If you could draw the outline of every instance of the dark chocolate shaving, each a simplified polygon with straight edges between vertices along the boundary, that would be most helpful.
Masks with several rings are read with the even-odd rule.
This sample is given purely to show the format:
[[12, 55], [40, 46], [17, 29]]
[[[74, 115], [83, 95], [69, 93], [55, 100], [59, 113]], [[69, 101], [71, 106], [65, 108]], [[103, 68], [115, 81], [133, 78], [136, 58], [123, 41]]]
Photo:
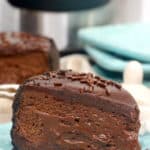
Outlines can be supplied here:
[[[42, 80], [48, 80], [49, 78], [54, 79], [54, 78], [71, 80], [73, 82], [79, 82], [81, 84], [85, 85], [85, 87], [80, 89], [79, 90], [80, 93], [87, 92], [91, 93], [92, 92], [93, 92], [95, 88], [93, 87], [97, 87], [102, 88], [104, 89], [107, 96], [111, 95], [110, 94], [107, 87], [110, 86], [112, 86], [118, 89], [121, 89], [121, 85], [112, 81], [109, 80], [109, 81], [102, 78], [98, 76], [94, 76], [93, 74], [89, 73], [88, 74], [84, 73], [77, 73], [70, 70], [60, 70], [62, 71], [54, 72], [48, 72], [43, 74], [42, 76], [38, 77], [37, 77], [39, 81]], [[62, 83], [60, 83], [54, 82], [54, 86], [62, 86]], [[38, 86], [40, 86], [36, 83], [32, 83], [34, 84]], [[31, 77], [30, 82], [32, 82], [32, 78]], [[87, 86], [89, 87], [86, 87]]]
[[58, 87], [63, 85], [63, 84], [58, 82], [54, 82], [54, 86], [58, 86]]

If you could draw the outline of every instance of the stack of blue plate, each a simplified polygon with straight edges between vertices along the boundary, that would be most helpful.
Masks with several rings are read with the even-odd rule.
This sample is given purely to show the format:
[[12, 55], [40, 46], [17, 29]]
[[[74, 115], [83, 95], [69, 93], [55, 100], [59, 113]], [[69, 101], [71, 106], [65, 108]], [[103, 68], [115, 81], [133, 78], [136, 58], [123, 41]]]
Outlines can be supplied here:
[[107, 78], [122, 81], [122, 74], [128, 62], [132, 60], [136, 60], [142, 63], [144, 72], [145, 83], [149, 84], [150, 78], [150, 24], [128, 24], [124, 25], [114, 25], [101, 27], [97, 27], [82, 29], [79, 32], [79, 37], [80, 41], [84, 44], [85, 48], [86, 51], [96, 64], [94, 67], [97, 72]]

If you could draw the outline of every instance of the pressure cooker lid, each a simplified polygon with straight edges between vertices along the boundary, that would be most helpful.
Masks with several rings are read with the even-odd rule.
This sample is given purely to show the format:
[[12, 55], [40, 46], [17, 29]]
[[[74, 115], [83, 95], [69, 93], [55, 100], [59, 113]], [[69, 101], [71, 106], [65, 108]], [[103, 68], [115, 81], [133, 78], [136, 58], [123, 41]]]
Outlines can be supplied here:
[[111, 0], [8, 0], [11, 4], [20, 8], [24, 8], [37, 10], [54, 11], [70, 11], [81, 10], [88, 9], [96, 7], [101, 6], [109, 2]]

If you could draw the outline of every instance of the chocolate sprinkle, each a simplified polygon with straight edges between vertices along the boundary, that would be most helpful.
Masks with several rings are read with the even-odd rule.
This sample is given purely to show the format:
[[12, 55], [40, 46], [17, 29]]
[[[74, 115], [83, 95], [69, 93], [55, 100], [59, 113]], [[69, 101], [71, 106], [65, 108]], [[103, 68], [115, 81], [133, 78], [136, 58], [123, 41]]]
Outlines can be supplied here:
[[54, 86], [58, 86], [57, 87], [64, 85], [63, 84], [58, 82], [54, 82]]
[[[40, 76], [39, 80], [48, 80], [49, 77], [53, 79], [53, 78], [64, 79], [70, 80], [74, 82], [80, 82], [78, 83], [82, 84], [86, 86], [84, 88], [80, 88], [79, 91], [81, 93], [85, 92], [89, 92], [89, 93], [93, 92], [95, 88], [94, 87], [96, 86], [100, 88], [103, 88], [104, 89], [107, 96], [110, 96], [110, 94], [108, 90], [107, 86], [112, 86], [120, 90], [121, 90], [121, 85], [112, 81], [108, 80], [106, 80], [98, 76], [94, 76], [93, 74], [89, 73], [88, 74], [84, 73], [77, 73], [70, 70], [60, 70], [62, 71], [54, 72], [48, 72], [43, 74], [45, 75], [41, 76]], [[62, 83], [56, 82], [54, 82], [54, 86], [58, 86], [56, 87], [62, 86]], [[33, 78], [29, 79], [32, 83], [32, 79]], [[36, 83], [35, 83], [36, 85], [38, 84]], [[86, 87], [87, 86], [89, 87]]]

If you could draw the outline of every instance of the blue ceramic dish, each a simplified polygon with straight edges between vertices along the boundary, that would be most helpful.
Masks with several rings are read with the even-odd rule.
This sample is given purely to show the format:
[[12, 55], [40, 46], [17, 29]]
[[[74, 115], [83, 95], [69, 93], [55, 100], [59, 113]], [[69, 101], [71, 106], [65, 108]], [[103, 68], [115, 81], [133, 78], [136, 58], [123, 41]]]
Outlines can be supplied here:
[[103, 49], [108, 52], [112, 52], [118, 55], [133, 59], [140, 60], [138, 61], [150, 62], [150, 24], [127, 24], [125, 25], [113, 25], [101, 27], [94, 27], [85, 29], [81, 29], [79, 32], [79, 37], [80, 41], [91, 46], [95, 47], [99, 49]]
[[[124, 70], [127, 64], [130, 60], [126, 59], [122, 59], [121, 57], [118, 57], [112, 54], [107, 53], [103, 51], [97, 49], [89, 46], [87, 46], [86, 45], [85, 50], [88, 54], [97, 64], [98, 65], [103, 68], [109, 71], [117, 72], [121, 72], [121, 74]], [[148, 76], [149, 74], [150, 76], [150, 63], [145, 63], [147, 64], [142, 63], [143, 68], [144, 72], [144, 74]]]

